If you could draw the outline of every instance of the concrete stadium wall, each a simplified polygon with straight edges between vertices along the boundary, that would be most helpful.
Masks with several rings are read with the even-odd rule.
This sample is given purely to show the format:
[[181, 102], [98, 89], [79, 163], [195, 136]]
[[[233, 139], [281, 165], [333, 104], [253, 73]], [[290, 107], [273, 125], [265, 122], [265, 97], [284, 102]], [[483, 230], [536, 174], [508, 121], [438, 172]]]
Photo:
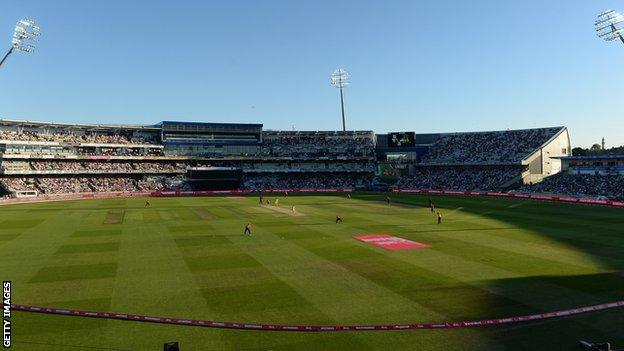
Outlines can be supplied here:
[[525, 184], [541, 182], [545, 178], [558, 173], [562, 170], [561, 160], [555, 157], [567, 156], [571, 155], [571, 148], [569, 132], [567, 128], [563, 128], [561, 131], [529, 156], [522, 161], [523, 164], [528, 165], [529, 169], [529, 173], [522, 179]]
[[566, 127], [563, 131], [545, 145], [542, 149], [543, 174], [546, 176], [557, 174], [561, 171], [561, 160], [552, 158], [554, 157], [571, 156], [571, 149], [569, 133]]

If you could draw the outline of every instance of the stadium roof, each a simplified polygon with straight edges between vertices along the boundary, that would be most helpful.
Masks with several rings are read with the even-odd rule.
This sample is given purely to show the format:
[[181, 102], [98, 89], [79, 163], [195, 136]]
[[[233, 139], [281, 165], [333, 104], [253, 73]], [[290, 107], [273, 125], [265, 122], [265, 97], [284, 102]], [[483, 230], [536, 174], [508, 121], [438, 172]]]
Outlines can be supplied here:
[[170, 125], [187, 125], [210, 126], [232, 126], [234, 127], [239, 126], [243, 126], [262, 127], [264, 124], [252, 123], [231, 123], [209, 122], [197, 122], [177, 121], [163, 121], [155, 125], [160, 126], [169, 124]]
[[66, 128], [91, 129], [130, 129], [153, 130], [159, 130], [159, 127], [152, 125], [112, 124], [92, 124], [70, 123], [63, 123], [40, 121], [17, 120], [5, 119], [0, 119], [0, 125], [16, 125], [38, 127]]
[[302, 131], [298, 130], [294, 131], [290, 130], [279, 130], [265, 129], [263, 133], [276, 136], [279, 135], [287, 136], [292, 135], [344, 135], [348, 136], [359, 135], [366, 135], [373, 134], [373, 131], [367, 130], [363, 130], [331, 131]]
[[490, 133], [511, 132], [515, 132], [535, 130], [551, 129], [555, 129], [562, 130], [566, 128], [565, 126], [555, 126], [551, 127], [543, 127], [529, 128], [515, 129], [495, 130], [479, 131], [457, 132], [448, 132], [438, 133], [441, 135], [448, 135], [469, 134], [485, 134]]

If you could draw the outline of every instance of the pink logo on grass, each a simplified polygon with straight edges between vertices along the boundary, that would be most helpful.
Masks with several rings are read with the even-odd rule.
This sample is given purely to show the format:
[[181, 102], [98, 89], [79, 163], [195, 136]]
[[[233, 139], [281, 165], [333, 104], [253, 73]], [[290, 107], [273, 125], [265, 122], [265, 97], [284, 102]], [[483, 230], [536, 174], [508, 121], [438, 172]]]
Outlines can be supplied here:
[[392, 251], [399, 250], [404, 250], [421, 249], [430, 247], [429, 245], [397, 237], [392, 236], [387, 234], [372, 234], [370, 235], [366, 235], [352, 236], [357, 240]]

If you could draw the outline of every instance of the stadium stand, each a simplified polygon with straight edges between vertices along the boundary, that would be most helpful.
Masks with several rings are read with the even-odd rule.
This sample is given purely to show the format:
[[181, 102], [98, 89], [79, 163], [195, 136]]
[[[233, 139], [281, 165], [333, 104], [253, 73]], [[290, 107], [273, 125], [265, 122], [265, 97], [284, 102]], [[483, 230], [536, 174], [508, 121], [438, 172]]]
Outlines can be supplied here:
[[78, 125], [23, 121], [0, 120], [1, 184], [7, 192], [17, 196], [21, 195], [110, 192], [225, 189], [229, 188], [294, 187], [316, 188], [339, 187], [366, 187], [374, 172], [375, 139], [373, 132], [286, 132], [262, 131], [262, 125], [254, 124], [163, 122], [153, 126], [93, 125]]
[[612, 200], [624, 200], [624, 155], [611, 155], [581, 156], [575, 156], [561, 157], [562, 165], [562, 172], [554, 176], [547, 178], [541, 183], [526, 185], [517, 190], [526, 193], [538, 193], [562, 195], [569, 195], [579, 197], [593, 197], [604, 198]]
[[[396, 169], [400, 166], [405, 169], [396, 186], [402, 188], [499, 191], [512, 189], [526, 183], [536, 182], [549, 175], [558, 173], [561, 168], [561, 162], [557, 157], [570, 155], [569, 135], [565, 127], [483, 132], [476, 132], [415, 136], [416, 141], [425, 139], [427, 144], [415, 145], [411, 148], [386, 149], [386, 157], [391, 158], [394, 153], [402, 155], [413, 149], [417, 153], [410, 157], [403, 157], [391, 168]], [[421, 150], [426, 150], [421, 154], [417, 154]]]
[[520, 192], [542, 193], [549, 194], [568, 195], [578, 197], [600, 197], [615, 200], [624, 200], [624, 175], [619, 174], [615, 175], [570, 174], [566, 173], [562, 173], [547, 178], [540, 183], [531, 185], [526, 185], [517, 190]]
[[[328, 132], [316, 131], [264, 131], [261, 124], [204, 123], [190, 122], [163, 122], [150, 126], [114, 125], [84, 125], [23, 121], [0, 120], [0, 183], [7, 193], [17, 196], [23, 195], [108, 192], [232, 189], [301, 189], [344, 188], [370, 189], [383, 166], [392, 164], [398, 180], [396, 187], [404, 188], [501, 191], [559, 172], [557, 156], [569, 156], [569, 136], [565, 127], [468, 133], [434, 134], [402, 134], [415, 136], [392, 150], [388, 137], [377, 136], [371, 131]], [[391, 157], [398, 152], [399, 158]]]
[[152, 144], [157, 142], [155, 139], [149, 140], [143, 137], [133, 137], [129, 135], [115, 134], [100, 134], [96, 133], [90, 134], [75, 134], [68, 131], [48, 133], [44, 133], [39, 131], [0, 131], [0, 140], [17, 141], [48, 142], [57, 142], [81, 144], [83, 143], [98, 144]]
[[496, 166], [482, 167], [469, 166], [465, 167], [417, 167], [412, 175], [400, 178], [396, 186], [400, 188], [436, 189], [453, 190], [477, 190], [488, 191], [499, 190], [503, 185], [512, 181], [522, 172], [522, 168], [515, 166]]
[[423, 159], [423, 163], [429, 164], [504, 164], [520, 162], [556, 135], [562, 128], [543, 128], [537, 129], [467, 133], [459, 133], [443, 135], [433, 144], [429, 152]]
[[[29, 164], [31, 170], [43, 172], [53, 171], [57, 174], [59, 170], [64, 173], [154, 173], [185, 172], [186, 168], [186, 164], [179, 162], [98, 162], [94, 161], [88, 162], [56, 161], [31, 161]], [[7, 167], [15, 171], [20, 169], [11, 164], [11, 162], [5, 162], [2, 167]], [[28, 171], [28, 169], [23, 170]]]
[[313, 177], [308, 174], [297, 174], [289, 173], [287, 174], [254, 175], [250, 174], [245, 175], [243, 179], [243, 186], [247, 189], [253, 190], [276, 189], [316, 189], [339, 188], [368, 188], [373, 177], [372, 173], [365, 173], [357, 174], [349, 173], [315, 174]]
[[363, 157], [374, 157], [374, 135], [370, 132], [267, 132], [263, 134], [263, 141], [261, 154], [265, 156], [306, 158], [325, 158], [340, 157], [344, 158]]
[[78, 193], [101, 192], [124, 192], [147, 191], [159, 191], [170, 190], [185, 191], [190, 189], [186, 184], [181, 177], [150, 176], [142, 177], [116, 176], [82, 177], [66, 176], [64, 177], [31, 177], [1, 178], [0, 183], [4, 188], [11, 192], [37, 191], [40, 194], [61, 194]]

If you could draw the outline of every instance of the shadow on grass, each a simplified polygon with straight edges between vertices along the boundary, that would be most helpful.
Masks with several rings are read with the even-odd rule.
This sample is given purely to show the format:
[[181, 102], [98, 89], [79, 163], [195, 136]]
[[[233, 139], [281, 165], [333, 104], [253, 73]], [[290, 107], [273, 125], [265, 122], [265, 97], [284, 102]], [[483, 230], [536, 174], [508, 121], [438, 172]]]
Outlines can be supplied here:
[[[505, 313], [493, 313], [498, 316], [537, 313], [616, 301], [624, 299], [624, 210], [615, 208], [542, 202], [527, 200], [499, 199], [483, 197], [465, 197], [431, 196], [438, 208], [447, 212], [462, 207], [461, 211], [504, 223], [563, 244], [567, 247], [583, 253], [612, 273], [591, 274], [570, 276], [565, 272], [555, 276], [538, 276], [482, 282], [489, 290], [497, 294], [521, 303], [505, 306]], [[568, 318], [491, 328], [480, 329], [480, 333], [491, 343], [504, 349], [521, 350], [578, 350], [577, 340], [581, 339], [595, 342], [608, 341], [618, 347], [624, 347], [624, 309], [615, 309], [607, 311], [574, 316]], [[429, 196], [400, 195], [400, 201], [422, 207], [428, 202]], [[501, 306], [500, 301], [488, 294], [486, 299], [480, 301], [482, 310], [492, 312]], [[476, 350], [483, 348], [475, 346], [469, 348]], [[522, 206], [517, 206], [517, 202], [522, 202]]]
[[[494, 347], [498, 346], [506, 350], [578, 350], [578, 340], [587, 340], [595, 342], [608, 341], [618, 347], [624, 344], [624, 311], [620, 308], [548, 320], [479, 329], [479, 333]], [[514, 315], [546, 312], [556, 310], [561, 310], [623, 299], [624, 277], [618, 273], [571, 276], [547, 276], [497, 280], [485, 282], [488, 286], [513, 299], [529, 301], [533, 307], [525, 306], [523, 310], [511, 311]], [[494, 305], [491, 300], [485, 300], [482, 307], [487, 310]], [[470, 346], [470, 350], [480, 350], [482, 347]]]

